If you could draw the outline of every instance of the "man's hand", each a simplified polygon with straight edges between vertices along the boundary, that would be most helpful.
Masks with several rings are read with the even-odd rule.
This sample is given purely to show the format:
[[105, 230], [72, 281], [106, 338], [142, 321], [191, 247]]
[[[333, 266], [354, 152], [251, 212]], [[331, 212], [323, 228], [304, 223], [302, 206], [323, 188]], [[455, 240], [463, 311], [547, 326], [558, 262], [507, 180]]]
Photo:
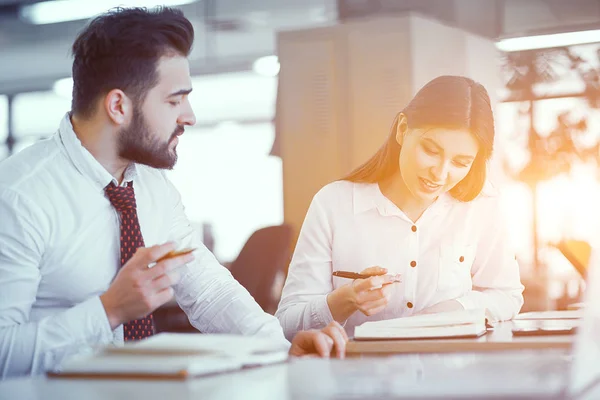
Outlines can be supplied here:
[[292, 341], [292, 345], [288, 353], [292, 356], [316, 355], [327, 358], [335, 351], [335, 356], [342, 359], [345, 357], [346, 344], [348, 337], [343, 327], [338, 323], [334, 321], [321, 330], [311, 330], [298, 332]]
[[[158, 245], [147, 248], [139, 248], [129, 261], [120, 269], [116, 277], [106, 292], [99, 297], [105, 309], [112, 330], [118, 326], [132, 320], [144, 317], [174, 297], [172, 286], [178, 282], [179, 276], [175, 269], [194, 260], [192, 253], [162, 260], [159, 260], [175, 249], [175, 244], [170, 242], [162, 245]], [[156, 262], [152, 268], [148, 266]]]

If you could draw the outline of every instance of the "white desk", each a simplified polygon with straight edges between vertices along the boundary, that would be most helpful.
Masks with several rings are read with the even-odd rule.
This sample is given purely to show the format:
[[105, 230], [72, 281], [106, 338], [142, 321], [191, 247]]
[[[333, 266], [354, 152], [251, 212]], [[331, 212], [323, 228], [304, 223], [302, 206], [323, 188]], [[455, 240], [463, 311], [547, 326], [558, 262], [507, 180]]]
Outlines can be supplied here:
[[8, 380], [0, 383], [0, 399], [94, 400], [98, 399], [151, 400], [221, 399], [231, 400], [242, 399], [272, 400], [370, 398], [455, 398], [460, 396], [480, 399], [492, 394], [499, 398], [509, 398], [516, 395], [529, 398], [559, 398], [568, 380], [569, 358], [565, 356], [566, 350], [556, 350], [482, 353], [408, 355], [404, 354], [381, 358], [357, 358], [342, 360], [309, 359], [293, 360], [289, 363], [196, 379], [185, 382], [145, 381], [113, 381], [52, 379], [41, 378]]

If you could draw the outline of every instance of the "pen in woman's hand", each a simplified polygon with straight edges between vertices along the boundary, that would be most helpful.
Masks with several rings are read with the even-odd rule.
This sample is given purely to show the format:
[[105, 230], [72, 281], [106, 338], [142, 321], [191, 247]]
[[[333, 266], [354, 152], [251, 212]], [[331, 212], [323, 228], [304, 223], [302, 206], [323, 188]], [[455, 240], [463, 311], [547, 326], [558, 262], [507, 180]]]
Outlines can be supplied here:
[[333, 271], [332, 275], [335, 276], [343, 278], [354, 279], [366, 279], [372, 276], [373, 275], [369, 275], [352, 272], [346, 271]]
[[[332, 275], [337, 277], [351, 279], [365, 279], [378, 275], [371, 275], [347, 271], [343, 271], [337, 270], [339, 271], [332, 271]], [[386, 279], [383, 285], [401, 281], [400, 273], [395, 275], [383, 275]]]

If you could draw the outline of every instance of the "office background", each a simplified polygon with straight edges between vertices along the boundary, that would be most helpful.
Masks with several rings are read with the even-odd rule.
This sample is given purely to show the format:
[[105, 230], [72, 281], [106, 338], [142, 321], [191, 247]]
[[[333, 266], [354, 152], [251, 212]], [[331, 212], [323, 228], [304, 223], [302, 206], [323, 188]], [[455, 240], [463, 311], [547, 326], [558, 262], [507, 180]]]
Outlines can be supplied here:
[[[101, 12], [115, 5], [171, 5], [181, 8], [194, 25], [198, 37], [190, 58], [194, 90], [190, 99], [199, 123], [186, 131], [178, 148], [179, 164], [168, 174], [181, 193], [189, 217], [223, 263], [233, 262], [252, 233], [261, 228], [290, 222], [297, 235], [298, 220], [286, 221], [285, 210], [294, 201], [284, 195], [286, 154], [281, 149], [277, 117], [287, 106], [278, 90], [280, 75], [278, 32], [309, 31], [386, 18], [397, 18], [412, 13], [496, 43], [497, 53], [492, 61], [497, 82], [493, 90], [498, 138], [492, 169], [493, 181], [502, 188], [503, 203], [526, 287], [524, 310], [561, 308], [577, 299], [585, 286], [584, 279], [552, 244], [567, 239], [594, 240], [598, 233], [600, 193], [598, 160], [600, 77], [599, 50], [600, 2], [588, 0], [242, 0], [87, 1], [67, 0], [67, 9], [34, 8], [57, 6], [60, 1], [0, 0], [0, 161], [39, 140], [51, 136], [70, 105], [70, 63], [69, 46], [92, 12]], [[540, 51], [512, 51], [506, 38], [585, 31], [564, 45]], [[303, 166], [297, 162], [293, 167], [301, 171]]]

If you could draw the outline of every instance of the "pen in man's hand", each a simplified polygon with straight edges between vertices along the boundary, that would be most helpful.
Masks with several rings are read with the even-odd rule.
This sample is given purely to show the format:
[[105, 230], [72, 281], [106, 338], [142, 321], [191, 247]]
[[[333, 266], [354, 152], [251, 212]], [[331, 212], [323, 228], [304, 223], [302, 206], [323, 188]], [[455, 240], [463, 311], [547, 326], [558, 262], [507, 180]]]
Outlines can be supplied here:
[[163, 261], [167, 259], [172, 258], [191, 253], [196, 250], [198, 249], [196, 248], [183, 248], [183, 249], [171, 251], [156, 261], [157, 263]]

